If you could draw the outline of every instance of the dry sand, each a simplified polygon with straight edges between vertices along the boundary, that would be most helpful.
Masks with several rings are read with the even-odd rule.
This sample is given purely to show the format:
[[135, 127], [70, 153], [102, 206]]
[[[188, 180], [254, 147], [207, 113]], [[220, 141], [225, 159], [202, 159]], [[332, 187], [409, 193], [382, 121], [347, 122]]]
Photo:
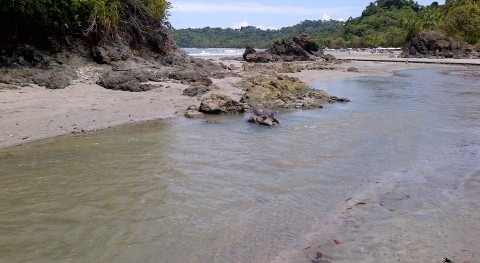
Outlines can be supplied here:
[[[0, 87], [0, 148], [4, 148], [46, 138], [72, 133], [88, 132], [115, 126], [146, 121], [172, 118], [178, 116], [183, 117], [183, 111], [190, 105], [194, 104], [199, 105], [199, 99], [183, 96], [182, 91], [188, 86], [177, 83], [157, 83], [160, 87], [151, 91], [136, 93], [108, 90], [95, 84], [94, 78], [81, 78], [63, 90], [51, 90], [36, 86], [17, 87], [13, 89], [4, 85]], [[402, 62], [352, 61], [335, 66], [336, 70], [306, 70], [299, 73], [291, 74], [305, 82], [311, 84], [342, 78], [363, 76], [388, 75], [396, 71], [405, 69], [431, 67], [452, 67], [445, 65], [408, 63]], [[223, 78], [213, 82], [221, 88], [209, 93], [222, 93], [237, 99], [241, 96], [242, 90], [235, 85], [241, 78]], [[89, 72], [96, 72], [93, 68], [80, 69], [82, 77]], [[362, 58], [376, 60], [379, 56], [362, 54]], [[221, 61], [227, 65], [233, 64], [240, 65], [240, 61]], [[340, 58], [348, 58], [347, 53], [334, 53]], [[347, 72], [348, 67], [356, 67], [359, 72]], [[211, 57], [206, 59], [219, 61], [219, 57]], [[385, 56], [381, 59], [390, 59]]]

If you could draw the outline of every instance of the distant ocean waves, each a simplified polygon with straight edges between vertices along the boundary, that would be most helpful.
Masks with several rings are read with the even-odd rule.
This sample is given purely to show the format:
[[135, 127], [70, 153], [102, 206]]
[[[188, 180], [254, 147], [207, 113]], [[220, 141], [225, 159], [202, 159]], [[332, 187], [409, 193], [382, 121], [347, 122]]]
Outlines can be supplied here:
[[205, 56], [240, 56], [244, 53], [244, 49], [224, 48], [182, 48], [186, 53], [192, 56], [200, 56], [198, 57]]

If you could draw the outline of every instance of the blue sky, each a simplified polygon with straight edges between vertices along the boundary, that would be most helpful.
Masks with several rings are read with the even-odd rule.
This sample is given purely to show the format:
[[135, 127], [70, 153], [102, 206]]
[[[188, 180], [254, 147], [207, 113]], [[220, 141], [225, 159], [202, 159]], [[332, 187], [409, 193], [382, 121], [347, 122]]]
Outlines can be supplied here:
[[[173, 7], [170, 11], [171, 15], [169, 19], [174, 28], [189, 28], [216, 27], [228, 28], [227, 27], [237, 28], [250, 25], [265, 29], [278, 29], [287, 26], [294, 25], [305, 20], [316, 20], [325, 19], [345, 20], [351, 17], [358, 17], [365, 8], [372, 0], [285, 0], [281, 1], [269, 0], [248, 0], [244, 1], [236, 0], [171, 0]], [[432, 4], [433, 0], [419, 0], [418, 3], [422, 5]], [[444, 4], [445, 0], [438, 0], [439, 4]]]

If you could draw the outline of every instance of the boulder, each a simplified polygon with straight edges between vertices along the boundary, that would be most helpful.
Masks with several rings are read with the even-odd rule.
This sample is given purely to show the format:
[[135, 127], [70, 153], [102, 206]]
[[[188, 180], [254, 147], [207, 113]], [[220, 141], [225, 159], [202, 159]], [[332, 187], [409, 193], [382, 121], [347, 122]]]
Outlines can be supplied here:
[[439, 32], [427, 31], [428, 32], [423, 32], [414, 37], [411, 42], [407, 44], [400, 56], [406, 58], [452, 58], [461, 59], [480, 58], [479, 52], [471, 45], [465, 42], [452, 39]]
[[190, 105], [187, 109], [184, 115], [187, 118], [203, 118], [204, 116], [204, 114], [199, 111], [197, 106], [195, 105]]
[[317, 59], [317, 55], [322, 55], [323, 53], [318, 51], [318, 45], [310, 39], [310, 38], [307, 34], [303, 34], [296, 37], [292, 40], [286, 40], [276, 41], [271, 48], [263, 52], [258, 52], [250, 46], [247, 47], [243, 55], [243, 59], [248, 62], [261, 63], [278, 62], [307, 61], [312, 61]]
[[114, 44], [107, 46], [96, 46], [91, 49], [91, 56], [94, 61], [100, 64], [109, 64], [113, 62], [122, 60], [126, 60], [132, 56], [130, 48], [124, 45], [118, 44]]
[[272, 48], [267, 51], [277, 58], [276, 61], [284, 61], [288, 62], [297, 61], [312, 61], [316, 59], [316, 57], [309, 53], [298, 44], [293, 41], [289, 40], [281, 40], [283, 41], [278, 41], [274, 43]]
[[323, 51], [319, 49], [319, 47], [317, 43], [313, 41], [309, 35], [305, 33], [303, 33], [293, 38], [293, 41], [296, 43], [306, 51], [311, 54], [318, 56], [323, 54]]
[[327, 62], [338, 62], [337, 58], [334, 56], [330, 54], [325, 54], [320, 57], [322, 58]]
[[198, 97], [203, 95], [211, 90], [211, 88], [207, 86], [192, 86], [190, 87], [189, 87], [184, 90], [183, 91], [183, 95], [193, 97]]
[[159, 86], [143, 83], [149, 79], [142, 74], [135, 74], [135, 72], [127, 71], [126, 72], [120, 71], [113, 71], [109, 72], [100, 77], [100, 78], [97, 82], [97, 84], [107, 89], [127, 91], [134, 92], [138, 92], [147, 91], [158, 87]]
[[245, 112], [245, 106], [244, 104], [234, 100], [228, 96], [224, 95], [213, 94], [203, 99], [200, 105], [199, 111], [203, 113], [210, 114], [239, 114]]
[[323, 91], [311, 87], [297, 78], [279, 75], [274, 75], [272, 76], [261, 76], [246, 78], [242, 81], [242, 85], [245, 89], [245, 93], [241, 100], [241, 101], [250, 105], [262, 105], [267, 108], [280, 106], [282, 108], [299, 108], [304, 109], [321, 108], [323, 103], [328, 103], [330, 99], [329, 95]]
[[243, 58], [246, 62], [247, 60], [247, 56], [250, 55], [255, 55], [257, 53], [255, 49], [253, 47], [249, 46], [247, 46], [244, 53], [243, 54]]

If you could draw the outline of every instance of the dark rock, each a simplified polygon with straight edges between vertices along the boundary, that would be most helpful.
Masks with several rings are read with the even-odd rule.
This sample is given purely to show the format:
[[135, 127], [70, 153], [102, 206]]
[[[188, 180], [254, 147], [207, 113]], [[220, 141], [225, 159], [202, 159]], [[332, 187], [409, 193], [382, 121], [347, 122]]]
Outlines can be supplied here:
[[18, 49], [19, 57], [18, 55], [19, 64], [22, 65], [31, 65], [33, 66], [46, 65], [50, 62], [51, 58], [47, 55], [40, 51], [34, 47], [29, 45], [24, 45]]
[[37, 74], [33, 77], [32, 82], [40, 86], [43, 86], [49, 89], [62, 89], [70, 85], [70, 83], [76, 76], [76, 74], [71, 74], [71, 72], [66, 71], [61, 74], [56, 74], [55, 72], [51, 72], [45, 71], [45, 72]]
[[342, 98], [337, 97], [335, 96], [331, 96], [329, 100], [329, 103], [334, 103], [338, 102], [342, 103], [349, 102], [351, 101], [349, 99], [344, 97]]
[[461, 59], [480, 58], [479, 52], [471, 45], [465, 42], [452, 39], [439, 32], [429, 31], [427, 32], [423, 32], [414, 37], [411, 42], [407, 44], [400, 56], [406, 58], [452, 58]]
[[259, 63], [266, 63], [278, 61], [279, 58], [278, 57], [273, 55], [269, 52], [261, 52], [257, 53], [257, 52], [246, 51], [243, 55], [244, 60], [248, 62]]
[[276, 41], [271, 48], [263, 52], [256, 52], [256, 50], [251, 47], [247, 47], [243, 55], [243, 59], [248, 62], [261, 63], [277, 62], [308, 61], [312, 61], [317, 59], [316, 54], [322, 55], [322, 53], [318, 51], [318, 46], [312, 41], [308, 35], [302, 33], [302, 35], [295, 37], [293, 41], [291, 40], [286, 40]]
[[201, 96], [211, 90], [211, 88], [207, 86], [192, 86], [187, 88], [183, 91], [183, 95], [193, 97], [197, 96]]
[[244, 53], [243, 54], [243, 59], [246, 61], [248, 61], [247, 56], [250, 55], [255, 55], [257, 53], [255, 49], [253, 47], [249, 46], [247, 46]]
[[113, 71], [105, 74], [101, 77], [97, 83], [98, 84], [105, 88], [115, 90], [129, 91], [134, 92], [138, 92], [147, 91], [153, 89], [158, 87], [150, 84], [142, 83], [148, 80], [148, 78], [146, 75], [140, 74], [136, 76], [134, 72], [123, 72]]
[[229, 97], [224, 95], [213, 94], [208, 97], [203, 99], [200, 106], [199, 111], [203, 113], [210, 114], [237, 114], [245, 112], [245, 105], [239, 102], [234, 100]]
[[272, 48], [266, 51], [272, 54], [277, 56], [277, 61], [284, 61], [288, 62], [297, 61], [311, 61], [316, 59], [316, 57], [309, 53], [298, 44], [293, 41], [287, 40], [281, 40], [283, 41], [278, 41], [274, 43]]
[[91, 55], [92, 59], [96, 62], [100, 64], [110, 64], [111, 62], [123, 60], [127, 60], [131, 55], [131, 50], [126, 46], [118, 44], [119, 45], [111, 46], [113, 45], [102, 47], [100, 46], [96, 46], [92, 48]]
[[322, 52], [324, 51], [319, 50], [319, 47], [317, 43], [313, 41], [309, 35], [305, 33], [303, 33], [293, 38], [293, 41], [296, 43], [306, 51], [311, 54], [315, 54], [317, 56], [324, 53]]
[[184, 70], [182, 71], [176, 71], [172, 73], [167, 76], [171, 79], [178, 80], [182, 80], [193, 85], [204, 86], [209, 86], [213, 84], [212, 80], [205, 74], [202, 74], [194, 70]]
[[336, 57], [330, 54], [325, 54], [321, 56], [325, 61], [330, 62], [334, 62], [338, 61]]
[[350, 67], [346, 70], [349, 72], [358, 72], [360, 71], [356, 68], [354, 67]]
[[277, 126], [280, 124], [278, 120], [274, 117], [266, 116], [267, 115], [258, 116], [256, 115], [249, 118], [248, 122], [257, 124], [261, 125], [270, 126]]

